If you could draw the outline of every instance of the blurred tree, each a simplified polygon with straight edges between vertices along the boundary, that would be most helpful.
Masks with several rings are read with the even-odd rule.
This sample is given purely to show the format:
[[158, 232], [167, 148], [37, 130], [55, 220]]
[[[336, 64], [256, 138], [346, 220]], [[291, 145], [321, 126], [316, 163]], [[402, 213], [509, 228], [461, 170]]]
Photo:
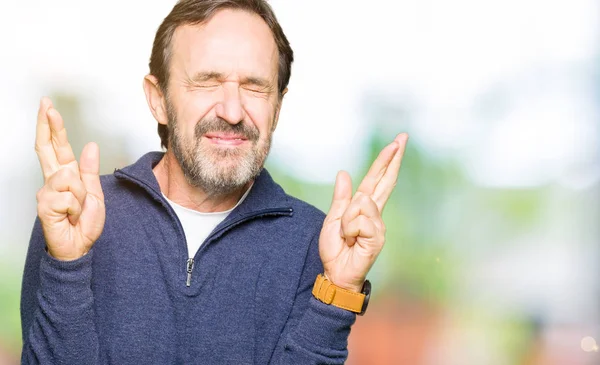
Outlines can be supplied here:
[[127, 155], [126, 146], [126, 139], [114, 131], [106, 130], [103, 125], [92, 125], [86, 121], [81, 111], [81, 97], [77, 95], [57, 92], [51, 96], [55, 107], [62, 115], [68, 135], [69, 141], [78, 160], [83, 147], [89, 142], [96, 142], [100, 149], [100, 173], [105, 174], [112, 173], [115, 168], [120, 168], [132, 162]]

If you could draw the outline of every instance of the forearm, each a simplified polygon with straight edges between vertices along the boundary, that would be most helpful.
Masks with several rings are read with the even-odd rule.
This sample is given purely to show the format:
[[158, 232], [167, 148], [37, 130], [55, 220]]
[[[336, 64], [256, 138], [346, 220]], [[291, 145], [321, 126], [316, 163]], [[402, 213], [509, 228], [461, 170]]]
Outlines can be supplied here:
[[22, 364], [98, 364], [99, 345], [94, 320], [93, 296], [91, 287], [93, 251], [89, 254], [77, 260], [68, 262], [61, 262], [44, 253], [39, 262], [39, 286], [26, 287], [24, 282], [24, 291], [36, 290], [34, 299], [22, 307], [23, 312], [31, 311], [33, 315], [27, 328], [23, 328], [24, 332], [24, 342], [22, 356]]
[[323, 272], [323, 268], [318, 251], [318, 233], [313, 238], [309, 248], [297, 290], [294, 306], [282, 333], [270, 363], [275, 364], [343, 364], [348, 356], [347, 343], [351, 327], [356, 319], [356, 314], [321, 302], [314, 298], [312, 294], [313, 285], [318, 274]]
[[322, 303], [311, 297], [307, 309], [297, 326], [287, 334], [282, 351], [279, 355], [280, 359], [272, 362], [274, 364], [344, 364], [348, 355], [347, 344], [351, 327], [357, 317], [354, 313], [328, 305]]

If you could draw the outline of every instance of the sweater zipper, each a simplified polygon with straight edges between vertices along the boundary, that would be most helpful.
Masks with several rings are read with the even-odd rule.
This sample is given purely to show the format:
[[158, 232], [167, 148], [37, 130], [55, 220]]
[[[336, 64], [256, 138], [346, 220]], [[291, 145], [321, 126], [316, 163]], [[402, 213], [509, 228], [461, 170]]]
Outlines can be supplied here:
[[[253, 213], [239, 218], [218, 230], [209, 236], [201, 247], [199, 252], [206, 247], [209, 242], [216, 236], [220, 235], [232, 228], [242, 223], [252, 219], [268, 216], [290, 216], [294, 213], [292, 208], [271, 208], [262, 210]], [[182, 225], [173, 209], [163, 196], [155, 191], [149, 184], [126, 173], [121, 170], [115, 169], [115, 174], [121, 174], [130, 180], [145, 188], [153, 197], [161, 202], [171, 214], [174, 218], [177, 224], [178, 229], [183, 239], [185, 248], [187, 248], [187, 243]], [[185, 272], [186, 270], [186, 287], [190, 287], [194, 265], [194, 258], [188, 258], [186, 261]]]
[[188, 258], [186, 265], [187, 278], [186, 281], [186, 286], [189, 287], [191, 286], [191, 281], [192, 273], [194, 265], [194, 259], [192, 258]]
[[[215, 237], [220, 235], [242, 223], [250, 220], [267, 216], [290, 216], [294, 213], [292, 208], [272, 208], [259, 211], [253, 213], [239, 218], [233, 221], [212, 234], [207, 238], [196, 255], [204, 249]], [[189, 258], [186, 262], [186, 270], [187, 274], [186, 281], [186, 286], [191, 287], [191, 281], [194, 265], [194, 258]]]
[[[127, 179], [134, 182], [146, 190], [153, 198], [161, 203], [170, 214], [175, 221], [179, 232], [183, 241], [184, 245], [185, 252], [187, 252], [187, 240], [182, 225], [175, 212], [171, 205], [165, 200], [161, 193], [156, 191], [155, 189], [145, 182], [118, 169], [115, 169], [115, 175], [123, 175]], [[185, 273], [186, 271], [186, 286], [189, 287], [191, 286], [191, 278], [193, 270], [194, 262], [194, 258], [188, 258], [186, 262]]]

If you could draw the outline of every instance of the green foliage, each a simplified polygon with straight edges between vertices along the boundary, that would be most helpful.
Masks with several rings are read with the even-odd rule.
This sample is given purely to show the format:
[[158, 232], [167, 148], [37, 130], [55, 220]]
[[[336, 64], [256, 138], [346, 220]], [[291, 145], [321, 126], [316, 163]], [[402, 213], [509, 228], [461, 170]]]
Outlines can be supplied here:
[[333, 192], [333, 184], [318, 184], [306, 182], [300, 180], [287, 173], [276, 165], [268, 163], [266, 167], [274, 180], [282, 186], [286, 192], [288, 194], [311, 204], [324, 212], [328, 211]]
[[[20, 287], [22, 271], [22, 267], [6, 260], [2, 259], [0, 262], [0, 343], [4, 349], [10, 353], [19, 354], [21, 346], [21, 333], [19, 307], [20, 299]], [[15, 257], [12, 255], [6, 255], [3, 257]]]
[[76, 158], [78, 159], [84, 146], [91, 141], [97, 143], [100, 148], [100, 174], [108, 174], [113, 172], [115, 168], [121, 168], [133, 162], [127, 160], [126, 145], [124, 137], [117, 134], [114, 131], [106, 130], [103, 125], [95, 125], [82, 114], [80, 96], [64, 93], [56, 93], [51, 95], [55, 108], [60, 111], [64, 121], [65, 127], [68, 132], [68, 138]]
[[[437, 161], [428, 156], [417, 143], [410, 141], [403, 159], [402, 170], [395, 190], [391, 197], [384, 213], [384, 219], [387, 228], [386, 245], [380, 257], [382, 269], [378, 271], [378, 279], [386, 285], [400, 291], [401, 295], [415, 297], [421, 300], [438, 303], [446, 298], [454, 277], [454, 262], [451, 239], [455, 227], [446, 223], [448, 219], [448, 197], [460, 195], [465, 181], [457, 164], [450, 161]], [[372, 139], [370, 151], [370, 161], [374, 160], [381, 149], [390, 141], [386, 138], [376, 135]], [[368, 165], [362, 170], [366, 173]]]

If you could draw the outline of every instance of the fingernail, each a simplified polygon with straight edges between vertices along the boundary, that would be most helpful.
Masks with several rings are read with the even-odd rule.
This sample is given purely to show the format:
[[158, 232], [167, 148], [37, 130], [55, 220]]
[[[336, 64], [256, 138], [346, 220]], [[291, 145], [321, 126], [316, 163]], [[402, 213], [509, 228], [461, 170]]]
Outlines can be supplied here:
[[52, 105], [50, 98], [46, 96], [43, 96], [40, 100], [40, 106], [42, 106], [51, 107]]
[[408, 139], [408, 134], [406, 133], [400, 133], [396, 138], [396, 142], [403, 141], [409, 140]]

